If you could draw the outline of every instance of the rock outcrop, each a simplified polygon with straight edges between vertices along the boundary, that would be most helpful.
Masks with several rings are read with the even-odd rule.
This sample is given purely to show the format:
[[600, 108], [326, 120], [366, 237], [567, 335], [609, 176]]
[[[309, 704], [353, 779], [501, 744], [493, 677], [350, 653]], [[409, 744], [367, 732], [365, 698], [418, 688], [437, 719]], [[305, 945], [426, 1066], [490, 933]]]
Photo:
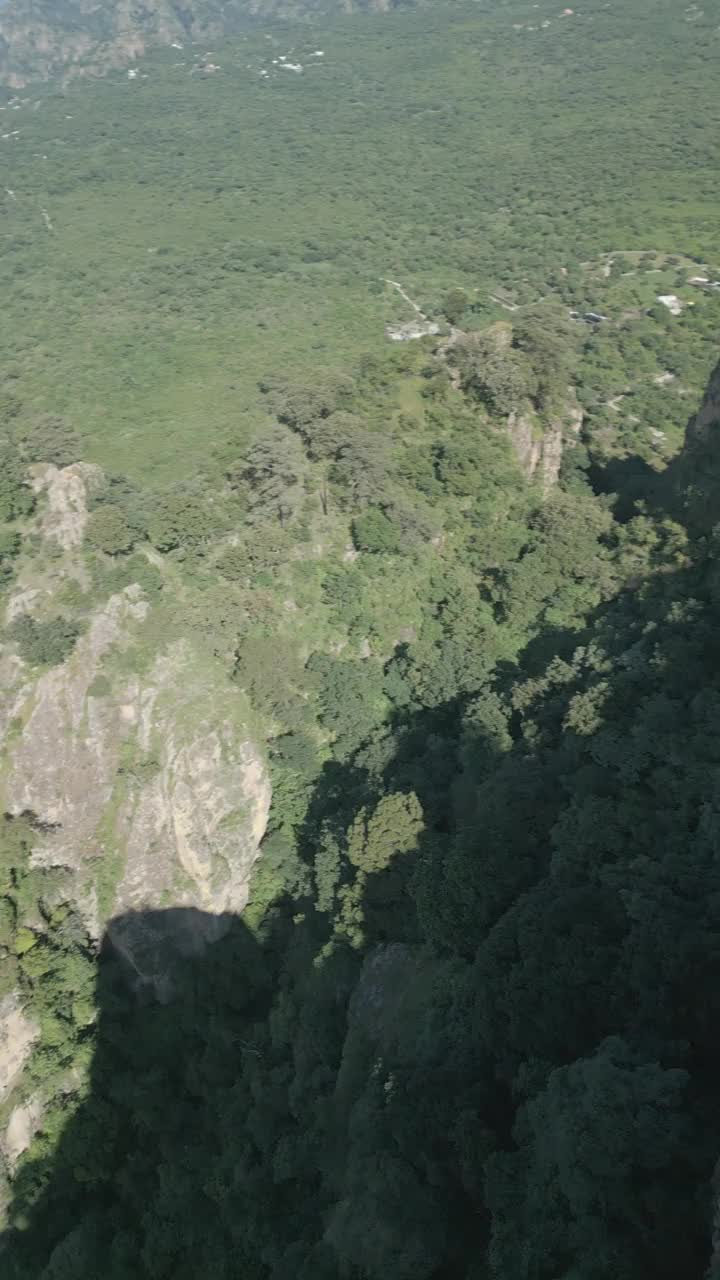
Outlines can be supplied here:
[[39, 1035], [39, 1028], [26, 1014], [19, 994], [13, 992], [0, 999], [0, 1104], [8, 1097], [30, 1055], [33, 1046]]
[[556, 420], [541, 430], [532, 414], [528, 412], [513, 412], [507, 418], [507, 429], [524, 473], [529, 480], [539, 480], [543, 494], [547, 495], [558, 482], [565, 443], [577, 436], [582, 424], [582, 410], [575, 404], [570, 404], [563, 420]]
[[[241, 692], [229, 686], [225, 671], [186, 640], [154, 635], [151, 609], [139, 585], [130, 585], [96, 608], [70, 656], [62, 664], [37, 673], [10, 650], [0, 655], [0, 671], [5, 697], [0, 714], [0, 743], [3, 747], [0, 798], [5, 814], [32, 816], [37, 837], [31, 865], [66, 869], [72, 899], [91, 933], [97, 937], [112, 914], [161, 907], [191, 907], [218, 913], [240, 911], [246, 905], [250, 875], [266, 826], [271, 790], [263, 759], [249, 732], [250, 710]], [[36, 519], [37, 532], [63, 554], [55, 583], [83, 576], [78, 553], [86, 524], [88, 495], [103, 479], [99, 467], [78, 462], [67, 467], [37, 466], [32, 469], [33, 488], [43, 496]], [[53, 583], [39, 585], [31, 565], [27, 581], [21, 574], [9, 603], [8, 616], [52, 604]]]
[[90, 693], [91, 686], [111, 648], [127, 638], [132, 621], [142, 621], [148, 608], [138, 589], [131, 588], [111, 598], [94, 616], [86, 634], [80, 638], [70, 659], [28, 683], [28, 674], [25, 668], [15, 668], [22, 682], [13, 701], [14, 718], [22, 721], [22, 731], [6, 748], [6, 761], [2, 786], [4, 810], [12, 815], [30, 811], [44, 825], [55, 830], [51, 843], [55, 862], [78, 869], [88, 844], [99, 825], [113, 792], [121, 744], [126, 734], [122, 711]]
[[[148, 0], [140, 7], [127, 0], [97, 5], [94, 0], [19, 0], [0, 8], [0, 83], [18, 90], [32, 81], [58, 76], [99, 75], [115, 68], [124, 68], [154, 46], [176, 42], [207, 41], [240, 31], [251, 18], [296, 18], [308, 11], [327, 12], [328, 6], [319, 0], [230, 0], [222, 5], [215, 0], [193, 0], [185, 5], [176, 0]], [[329, 8], [344, 13], [358, 9], [389, 10], [390, 0], [334, 0]]]
[[494, 425], [499, 431], [504, 425], [526, 479], [539, 483], [543, 495], [547, 495], [558, 482], [565, 443], [574, 441], [582, 427], [583, 413], [572, 387], [568, 385], [564, 404], [552, 414], [540, 414], [527, 393], [526, 378], [512, 348], [513, 328], [509, 322], [499, 321], [480, 333], [466, 333], [452, 326], [450, 336], [437, 346], [436, 355], [445, 363], [449, 379], [454, 390], [466, 393], [469, 405], [481, 403], [489, 410]]
[[94, 934], [117, 911], [165, 906], [197, 906], [206, 911], [240, 911], [246, 904], [250, 874], [265, 828], [270, 801], [270, 787], [264, 763], [247, 730], [247, 708], [240, 694], [229, 694], [224, 674], [202, 660], [189, 643], [179, 640], [158, 656], [145, 675], [114, 675], [102, 665], [127, 643], [133, 628], [141, 628], [148, 608], [138, 588], [128, 587], [99, 610], [69, 659], [29, 684], [22, 670], [12, 708], [24, 727], [7, 742], [2, 801], [8, 814], [32, 813], [39, 831], [32, 855], [33, 865], [63, 867], [73, 874], [75, 902]]
[[[70, 904], [97, 945], [106, 932], [141, 983], [151, 985], [159, 998], [171, 989], [174, 958], [215, 941], [247, 903], [251, 874], [265, 830], [272, 795], [268, 775], [245, 696], [229, 682], [224, 666], [193, 642], [159, 626], [151, 605], [139, 585], [129, 585], [94, 607], [71, 654], [60, 665], [38, 670], [27, 665], [9, 642], [0, 647], [0, 807], [8, 817], [22, 817], [31, 833], [29, 871], [37, 870], [53, 888], [44, 908]], [[86, 522], [88, 489], [103, 479], [98, 467], [33, 468], [33, 484], [42, 497], [35, 520], [36, 531], [53, 550], [47, 571], [28, 560], [13, 588], [6, 617], [25, 611], [42, 618], [58, 611], [57, 592], [87, 576], [79, 550]], [[47, 1099], [36, 1092], [26, 1097], [23, 1070], [41, 1036], [18, 989], [0, 1001], [0, 1155], [10, 1168], [32, 1139]], [[26, 906], [23, 924], [30, 932], [44, 929], [43, 917]], [[163, 937], [148, 937], [147, 919], [163, 919]]]
[[32, 486], [36, 493], [45, 493], [47, 499], [41, 519], [40, 531], [46, 539], [53, 541], [65, 551], [79, 547], [82, 543], [88, 517], [87, 500], [90, 491], [102, 481], [102, 470], [94, 464], [78, 462], [62, 468], [50, 464], [36, 465], [31, 470]]
[[118, 911], [168, 905], [168, 890], [172, 890], [172, 906], [194, 906], [213, 913], [240, 911], [246, 905], [251, 872], [266, 825], [271, 795], [265, 765], [232, 705], [223, 683], [209, 671], [199, 671], [190, 647], [181, 642], [158, 660], [146, 681], [131, 691], [135, 699], [122, 705], [121, 712], [133, 729], [132, 743], [147, 763], [145, 780], [131, 788], [118, 812], [116, 830], [124, 851], [124, 865], [114, 904]]
[[11, 1112], [1, 1143], [3, 1153], [8, 1164], [12, 1169], [21, 1155], [30, 1145], [41, 1124], [44, 1108], [42, 1100], [37, 1094], [26, 1102], [18, 1104]]

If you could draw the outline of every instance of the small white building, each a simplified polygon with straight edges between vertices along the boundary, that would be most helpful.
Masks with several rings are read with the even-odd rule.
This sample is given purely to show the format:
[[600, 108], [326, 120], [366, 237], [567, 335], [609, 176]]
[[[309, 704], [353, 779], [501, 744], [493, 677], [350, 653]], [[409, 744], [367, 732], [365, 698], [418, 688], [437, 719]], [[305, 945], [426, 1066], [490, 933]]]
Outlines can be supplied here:
[[666, 307], [674, 315], [680, 315], [683, 308], [681, 301], [677, 296], [673, 294], [667, 295], [658, 295], [656, 300]]

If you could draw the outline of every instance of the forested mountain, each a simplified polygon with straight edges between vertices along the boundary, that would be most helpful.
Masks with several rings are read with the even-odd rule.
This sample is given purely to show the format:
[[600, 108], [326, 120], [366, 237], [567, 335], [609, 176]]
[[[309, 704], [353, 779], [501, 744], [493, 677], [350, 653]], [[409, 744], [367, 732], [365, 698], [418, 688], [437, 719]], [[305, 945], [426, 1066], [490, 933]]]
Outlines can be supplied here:
[[[222, 938], [199, 956], [192, 912], [167, 911], [116, 919], [99, 961], [97, 1035], [87, 1088], [58, 1143], [22, 1165], [14, 1183], [8, 1256], [12, 1276], [268, 1276], [527, 1277], [640, 1278], [713, 1275], [713, 1177], [719, 1149], [717, 1036], [720, 909], [716, 816], [718, 663], [716, 538], [687, 536], [659, 512], [626, 525], [619, 564], [636, 578], [579, 627], [547, 628], [490, 679], [468, 674], [444, 693], [461, 634], [477, 633], [481, 618], [461, 612], [436, 652], [433, 682], [403, 652], [385, 668], [385, 687], [396, 708], [390, 721], [373, 728], [371, 700], [382, 694], [347, 658], [315, 664], [322, 714], [339, 728], [339, 748], [318, 774], [299, 730], [280, 743], [286, 805], [304, 799], [295, 856], [279, 831], [270, 857], [283, 859], [293, 909], [278, 901], [256, 933], [226, 917]], [[76, 1000], [83, 941], [72, 916], [63, 915], [31, 952], [30, 980], [51, 973]], [[554, 589], [581, 591], [580, 534], [562, 503], [563, 536], [573, 547], [573, 568]], [[160, 956], [172, 983], [161, 999], [142, 997]], [[589, 534], [594, 577], [607, 557], [608, 526]], [[706, 414], [693, 428], [714, 452], [720, 419]], [[536, 547], [526, 553], [531, 591], [548, 558]], [[669, 482], [657, 503], [686, 500]], [[126, 942], [144, 936], [129, 968]], [[467, 638], [463, 665], [482, 654]], [[537, 529], [549, 529], [553, 502]], [[705, 406], [717, 395], [720, 367]]]
[[718, 568], [720, 236], [720, 137], [710, 84], [717, 60], [717, 9], [633, 0], [577, 11], [513, 0], [263, 23], [195, 47], [171, 31], [128, 67], [3, 95], [0, 267], [0, 747], [0, 1270], [18, 1280], [718, 1280], [720, 882], [718, 878]]

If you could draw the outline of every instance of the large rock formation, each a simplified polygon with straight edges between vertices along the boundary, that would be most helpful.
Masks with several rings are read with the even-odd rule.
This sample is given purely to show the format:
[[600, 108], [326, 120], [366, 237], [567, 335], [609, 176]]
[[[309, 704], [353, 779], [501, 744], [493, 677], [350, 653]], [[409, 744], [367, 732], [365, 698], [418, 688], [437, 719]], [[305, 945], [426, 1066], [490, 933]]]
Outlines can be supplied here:
[[[247, 903], [251, 874], [265, 830], [272, 792], [245, 696], [230, 684], [225, 667], [186, 638], [163, 632], [141, 587], [132, 584], [96, 606], [69, 657], [59, 665], [39, 670], [27, 665], [9, 643], [0, 648], [0, 678], [5, 696], [0, 705], [0, 805], [4, 814], [21, 819], [32, 837], [28, 864], [54, 886], [42, 910], [70, 904], [97, 945], [106, 929], [137, 977], [161, 998], [171, 985], [175, 955], [202, 948], [218, 938]], [[55, 466], [34, 471], [35, 486], [44, 493], [36, 519], [36, 530], [51, 551], [47, 573], [34, 559], [21, 571], [8, 603], [8, 617], [27, 611], [41, 616], [57, 612], [59, 591], [82, 580], [85, 570], [78, 552], [87, 515], [87, 488], [98, 481], [97, 469], [78, 464], [59, 470]], [[41, 1035], [18, 990], [10, 990], [0, 1004], [0, 1149], [10, 1167], [33, 1136], [47, 1098], [36, 1092], [27, 1097], [23, 1069]], [[148, 940], [146, 922], [154, 909], [162, 909], [164, 936]], [[26, 904], [22, 923], [30, 933], [46, 928], [42, 916]], [[113, 918], [125, 922], [113, 932]]]
[[[195, 0], [185, 5], [176, 0], [146, 0], [142, 7], [125, 0], [105, 0], [99, 4], [94, 0], [14, 0], [13, 4], [0, 5], [0, 83], [18, 89], [35, 80], [56, 76], [95, 75], [126, 66], [156, 45], [188, 41], [206, 41], [236, 32], [253, 19], [302, 17], [314, 11], [322, 14], [329, 7], [320, 0], [230, 0], [225, 5], [215, 0]], [[329, 8], [346, 13], [357, 9], [387, 10], [391, 7], [390, 0], [334, 0]]]
[[81, 546], [88, 517], [87, 500], [89, 492], [102, 481], [102, 470], [93, 464], [79, 462], [60, 468], [52, 464], [39, 464], [31, 468], [31, 483], [36, 494], [46, 494], [46, 503], [42, 512], [40, 528], [44, 537], [54, 542], [65, 551]]
[[39, 833], [32, 857], [35, 865], [64, 867], [73, 874], [73, 895], [93, 934], [115, 911], [172, 905], [197, 906], [207, 911], [239, 911], [246, 905], [250, 873], [265, 829], [271, 792], [263, 760], [247, 731], [247, 707], [240, 695], [228, 690], [224, 673], [202, 659], [187, 641], [174, 642], [158, 655], [145, 675], [115, 675], [103, 665], [143, 623], [148, 609], [139, 588], [129, 587], [99, 609], [69, 659], [32, 680], [15, 659], [6, 661], [12, 729], [6, 742], [2, 792], [3, 810], [11, 815], [32, 814]]
[[524, 473], [528, 479], [539, 481], [542, 492], [545, 496], [558, 484], [565, 443], [574, 443], [582, 425], [582, 409], [571, 399], [569, 394], [567, 411], [564, 418], [558, 417], [540, 430], [535, 415], [528, 411], [510, 413], [507, 420], [507, 430]]
[[509, 322], [501, 321], [478, 333], [465, 333], [453, 326], [450, 336], [438, 345], [436, 353], [446, 364], [453, 389], [465, 392], [469, 403], [482, 405], [490, 413], [495, 428], [506, 430], [523, 472], [528, 480], [538, 483], [543, 495], [548, 495], [558, 482], [565, 445], [575, 443], [583, 423], [583, 413], [572, 387], [567, 385], [564, 397], [553, 397], [558, 403], [552, 413], [539, 414], [528, 391], [527, 379], [518, 363], [518, 353], [513, 350], [513, 327]]
[[4, 1102], [11, 1092], [39, 1035], [39, 1027], [27, 1017], [17, 993], [10, 993], [0, 1000], [0, 1103]]

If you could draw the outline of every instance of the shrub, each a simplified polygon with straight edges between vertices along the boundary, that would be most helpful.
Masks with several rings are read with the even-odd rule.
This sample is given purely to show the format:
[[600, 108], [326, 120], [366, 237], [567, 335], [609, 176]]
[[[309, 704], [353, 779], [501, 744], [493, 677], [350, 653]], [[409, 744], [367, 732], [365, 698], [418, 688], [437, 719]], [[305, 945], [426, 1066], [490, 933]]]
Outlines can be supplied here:
[[10, 578], [13, 572], [12, 562], [19, 552], [21, 541], [20, 536], [16, 531], [0, 527], [0, 584]]
[[7, 521], [19, 518], [30, 514], [34, 505], [34, 496], [26, 481], [24, 465], [16, 449], [9, 445], [0, 448], [0, 520]]
[[23, 660], [34, 666], [52, 666], [61, 664], [70, 654], [81, 631], [80, 624], [60, 616], [39, 622], [26, 612], [17, 616], [7, 629], [6, 635], [17, 645], [18, 651]]

